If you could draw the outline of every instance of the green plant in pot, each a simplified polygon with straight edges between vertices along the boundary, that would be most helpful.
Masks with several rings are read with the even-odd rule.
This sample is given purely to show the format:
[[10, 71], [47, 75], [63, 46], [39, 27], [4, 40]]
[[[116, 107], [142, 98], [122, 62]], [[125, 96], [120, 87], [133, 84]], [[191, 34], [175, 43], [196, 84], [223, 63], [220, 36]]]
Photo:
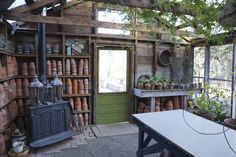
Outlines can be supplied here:
[[144, 85], [146, 90], [150, 90], [151, 88], [151, 84], [149, 79], [144, 79]]
[[227, 114], [229, 109], [229, 105], [226, 100], [227, 100], [227, 94], [228, 90], [224, 89], [220, 89], [218, 85], [214, 87], [207, 84], [204, 85], [205, 91], [208, 91], [208, 94], [204, 93], [200, 94], [196, 99], [195, 102], [196, 102], [193, 106], [192, 104], [193, 112], [196, 114], [203, 117], [214, 121], [221, 122], [223, 121]]

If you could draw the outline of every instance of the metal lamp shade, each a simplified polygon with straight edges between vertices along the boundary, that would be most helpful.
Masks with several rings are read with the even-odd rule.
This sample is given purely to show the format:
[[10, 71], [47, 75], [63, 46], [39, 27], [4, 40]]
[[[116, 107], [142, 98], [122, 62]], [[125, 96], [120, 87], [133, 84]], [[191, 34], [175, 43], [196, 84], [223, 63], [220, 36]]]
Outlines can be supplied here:
[[51, 82], [50, 84], [53, 86], [53, 92], [54, 98], [54, 102], [60, 102], [62, 100], [63, 90], [63, 85], [62, 81], [58, 78], [58, 74], [57, 76], [55, 73], [54, 78]]
[[43, 99], [43, 87], [44, 87], [42, 83], [38, 80], [38, 76], [36, 75], [35, 75], [32, 82], [30, 84], [29, 88], [30, 100], [30, 104], [32, 104], [34, 106], [42, 105]]

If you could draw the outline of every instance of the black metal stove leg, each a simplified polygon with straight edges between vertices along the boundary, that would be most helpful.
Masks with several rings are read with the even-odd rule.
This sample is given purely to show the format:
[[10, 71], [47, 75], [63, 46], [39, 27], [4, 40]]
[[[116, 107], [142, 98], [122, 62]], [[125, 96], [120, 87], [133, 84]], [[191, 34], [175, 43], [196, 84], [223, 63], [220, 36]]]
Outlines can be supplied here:
[[[142, 150], [140, 149], [144, 148], [144, 131], [142, 131], [139, 127], [139, 131], [138, 144], [138, 150]], [[143, 157], [143, 155], [139, 155], [137, 154], [138, 157]]]

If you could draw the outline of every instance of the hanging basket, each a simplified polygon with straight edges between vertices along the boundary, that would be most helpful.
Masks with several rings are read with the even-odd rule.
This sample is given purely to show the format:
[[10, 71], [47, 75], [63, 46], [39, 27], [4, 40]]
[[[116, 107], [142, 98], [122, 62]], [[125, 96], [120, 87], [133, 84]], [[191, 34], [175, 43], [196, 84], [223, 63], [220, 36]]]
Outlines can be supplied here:
[[166, 49], [167, 50], [163, 50], [159, 53], [158, 58], [158, 60], [159, 64], [163, 66], [167, 66], [170, 65], [170, 61], [171, 53], [170, 51]]

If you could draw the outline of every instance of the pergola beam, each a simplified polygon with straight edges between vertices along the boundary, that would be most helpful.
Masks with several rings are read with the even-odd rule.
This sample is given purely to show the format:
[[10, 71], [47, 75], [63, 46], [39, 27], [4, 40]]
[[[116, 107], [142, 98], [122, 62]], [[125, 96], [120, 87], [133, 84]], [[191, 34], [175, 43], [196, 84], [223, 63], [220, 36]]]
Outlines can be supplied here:
[[164, 12], [170, 12], [178, 14], [183, 14], [190, 15], [194, 16], [195, 15], [194, 11], [187, 8], [185, 8], [181, 5], [179, 3], [167, 2], [165, 2], [170, 4], [168, 5], [164, 5], [163, 2], [153, 2], [153, 0], [118, 0], [83, 0], [86, 1], [90, 1], [103, 3], [107, 3], [124, 6], [140, 8], [150, 9], [154, 10], [158, 10]]
[[29, 5], [25, 4], [26, 5], [23, 5], [10, 9], [11, 12], [27, 12], [43, 7], [51, 4], [55, 4], [60, 2], [60, 0], [39, 0], [37, 1], [36, 1], [33, 3]]
[[[50, 24], [69, 25], [87, 27], [93, 27], [97, 28], [99, 27], [104, 28], [123, 29], [140, 31], [144, 32], [148, 32], [161, 33], [166, 34], [166, 33], [162, 28], [158, 27], [148, 27], [141, 25], [137, 25], [137, 26], [121, 24], [117, 23], [105, 22], [89, 20], [86, 18], [82, 19], [84, 18], [73, 16], [66, 16], [62, 17], [50, 16], [32, 15], [24, 13], [19, 13], [5, 12], [3, 15], [4, 19], [17, 21], [35, 23], [45, 23]], [[185, 36], [193, 36], [195, 35], [191, 32], [183, 31], [179, 31], [179, 34]], [[128, 28], [126, 27], [129, 26]]]

